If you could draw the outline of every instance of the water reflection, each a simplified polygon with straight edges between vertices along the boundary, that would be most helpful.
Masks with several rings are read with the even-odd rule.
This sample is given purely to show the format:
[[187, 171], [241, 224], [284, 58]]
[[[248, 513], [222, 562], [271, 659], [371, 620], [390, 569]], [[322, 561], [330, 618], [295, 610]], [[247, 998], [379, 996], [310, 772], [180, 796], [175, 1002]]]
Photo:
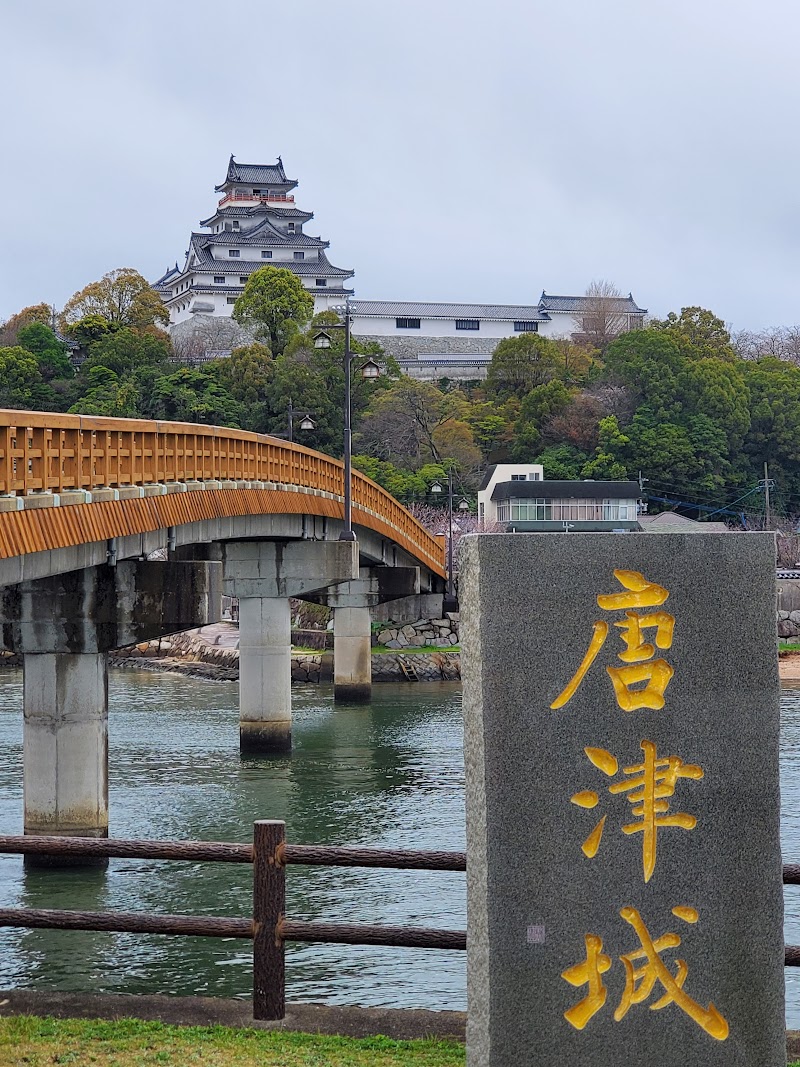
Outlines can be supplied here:
[[[112, 832], [119, 836], [248, 840], [256, 817], [283, 818], [292, 841], [464, 848], [460, 692], [455, 685], [381, 686], [372, 705], [332, 706], [330, 690], [318, 687], [296, 690], [293, 756], [273, 760], [239, 759], [235, 685], [141, 672], [112, 675], [110, 731], [110, 793]], [[0, 984], [33, 988], [250, 996], [251, 969], [248, 942], [53, 931], [2, 931]], [[0, 902], [9, 905], [240, 915], [251, 913], [250, 867], [113, 860], [107, 872], [24, 871], [18, 857], [0, 857]], [[464, 959], [459, 953], [308, 945], [289, 948], [288, 988], [291, 999], [449, 1007], [464, 1006]], [[465, 907], [463, 876], [454, 874], [293, 868], [289, 872], [288, 911], [298, 917], [462, 927]], [[21, 832], [21, 687], [18, 675], [4, 674], [0, 679], [0, 807], [0, 824], [10, 832]]]
[[[253, 820], [264, 817], [286, 819], [288, 837], [295, 842], [441, 848], [464, 848], [463, 775], [459, 686], [452, 684], [376, 687], [373, 704], [334, 707], [326, 687], [295, 689], [294, 753], [276, 760], [239, 759], [235, 683], [214, 683], [170, 675], [118, 672], [111, 676], [110, 793], [113, 834], [131, 837], [249, 840]], [[0, 935], [0, 986], [74, 991], [145, 992], [249, 997], [252, 978], [248, 942], [78, 932], [1, 930]], [[0, 906], [249, 915], [252, 891], [250, 866], [113, 860], [107, 871], [24, 871], [20, 857], [0, 857]], [[288, 993], [295, 1000], [462, 1009], [465, 1004], [465, 961], [462, 953], [312, 945], [289, 947]], [[297, 918], [464, 927], [464, 876], [432, 872], [387, 872], [352, 869], [292, 868], [289, 873], [288, 911]], [[0, 822], [4, 832], [21, 833], [21, 676], [7, 671], [0, 676]], [[800, 687], [798, 683], [782, 691], [782, 843], [786, 860], [800, 862]], [[800, 945], [800, 888], [786, 887], [786, 940]], [[787, 970], [787, 1022], [800, 1029], [800, 969]]]

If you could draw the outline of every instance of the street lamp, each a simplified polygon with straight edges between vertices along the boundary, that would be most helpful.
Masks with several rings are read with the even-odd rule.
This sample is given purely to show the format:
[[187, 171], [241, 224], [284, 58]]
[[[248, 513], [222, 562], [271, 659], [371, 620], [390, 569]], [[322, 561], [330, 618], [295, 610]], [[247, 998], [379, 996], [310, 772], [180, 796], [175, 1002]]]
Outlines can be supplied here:
[[[455, 602], [453, 564], [453, 468], [449, 467], [448, 472], [447, 490], [448, 496], [448, 523], [447, 556], [446, 599], [451, 603]], [[430, 487], [432, 493], [443, 493], [443, 486], [438, 482], [434, 482]], [[469, 506], [464, 499], [458, 504], [459, 510], [468, 510]]]
[[[353, 353], [351, 351], [351, 320], [352, 314], [349, 296], [344, 305], [330, 308], [343, 318], [342, 323], [326, 324], [325, 329], [315, 335], [314, 347], [318, 349], [327, 349], [331, 347], [331, 339], [328, 330], [335, 329], [345, 329], [343, 365], [345, 382], [344, 411], [344, 449], [344, 526], [338, 540], [353, 541], [357, 539], [352, 527], [352, 484], [351, 471], [352, 449], [351, 412], [351, 365]], [[368, 379], [375, 379], [381, 374], [379, 365], [370, 358], [361, 367], [361, 376]]]
[[[287, 414], [287, 440], [293, 443], [294, 419], [294, 408], [291, 396], [288, 401]], [[299, 423], [299, 429], [305, 431], [315, 430], [316, 426], [315, 422], [309, 415], [304, 415]]]

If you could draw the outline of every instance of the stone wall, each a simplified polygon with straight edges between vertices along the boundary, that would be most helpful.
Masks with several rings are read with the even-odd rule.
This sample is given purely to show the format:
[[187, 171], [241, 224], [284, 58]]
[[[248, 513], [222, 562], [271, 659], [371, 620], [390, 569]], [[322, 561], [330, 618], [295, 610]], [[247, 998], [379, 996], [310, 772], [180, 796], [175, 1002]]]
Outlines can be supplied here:
[[442, 648], [457, 645], [459, 641], [458, 613], [448, 613], [445, 618], [422, 619], [401, 626], [388, 624], [373, 635], [376, 643], [392, 649], [402, 649], [408, 647], [423, 647]]
[[465, 355], [491, 355], [501, 338], [497, 337], [454, 337], [408, 336], [404, 335], [392, 336], [364, 335], [359, 333], [356, 338], [361, 342], [375, 341], [379, 343], [387, 354], [401, 359], [414, 358], [420, 355], [458, 354]]
[[794, 579], [778, 579], [777, 584], [777, 622], [779, 638], [785, 639], [800, 637], [800, 580]]

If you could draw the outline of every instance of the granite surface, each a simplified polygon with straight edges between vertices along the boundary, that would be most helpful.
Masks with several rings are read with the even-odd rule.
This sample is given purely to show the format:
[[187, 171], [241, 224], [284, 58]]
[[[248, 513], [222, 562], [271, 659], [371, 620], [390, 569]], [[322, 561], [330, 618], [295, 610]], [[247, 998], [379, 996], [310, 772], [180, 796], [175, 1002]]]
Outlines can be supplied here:
[[[781, 855], [779, 845], [778, 722], [774, 543], [771, 534], [665, 534], [656, 538], [595, 534], [502, 534], [464, 537], [460, 571], [468, 846], [468, 1067], [618, 1067], [623, 1064], [719, 1067], [783, 1067], [785, 1060]], [[645, 675], [659, 659], [675, 672], [661, 690], [665, 705], [622, 710], [628, 694], [645, 687], [658, 696], [652, 680], [618, 677], [619, 696], [608, 672], [643, 665]], [[598, 604], [598, 596], [627, 592], [613, 571], [638, 572], [670, 594], [661, 605]], [[631, 786], [650, 758], [674, 762], [656, 765], [660, 788], [655, 827]], [[552, 709], [590, 647], [596, 623], [607, 623], [606, 637], [571, 698]], [[623, 661], [626, 612], [675, 617], [671, 639], [668, 620], [631, 636], [632, 660]], [[581, 848], [604, 815], [602, 837], [592, 859]], [[658, 634], [662, 647], [640, 650]]]

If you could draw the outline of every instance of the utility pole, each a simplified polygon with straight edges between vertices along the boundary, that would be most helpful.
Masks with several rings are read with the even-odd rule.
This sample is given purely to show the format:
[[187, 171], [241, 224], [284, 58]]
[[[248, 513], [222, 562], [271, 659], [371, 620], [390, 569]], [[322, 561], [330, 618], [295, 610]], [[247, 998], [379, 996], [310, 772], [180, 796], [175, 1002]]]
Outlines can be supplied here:
[[766, 529], [770, 529], [771, 525], [770, 502], [770, 484], [768, 474], [768, 465], [766, 461], [764, 463], [764, 481], [765, 503], [765, 521]]

